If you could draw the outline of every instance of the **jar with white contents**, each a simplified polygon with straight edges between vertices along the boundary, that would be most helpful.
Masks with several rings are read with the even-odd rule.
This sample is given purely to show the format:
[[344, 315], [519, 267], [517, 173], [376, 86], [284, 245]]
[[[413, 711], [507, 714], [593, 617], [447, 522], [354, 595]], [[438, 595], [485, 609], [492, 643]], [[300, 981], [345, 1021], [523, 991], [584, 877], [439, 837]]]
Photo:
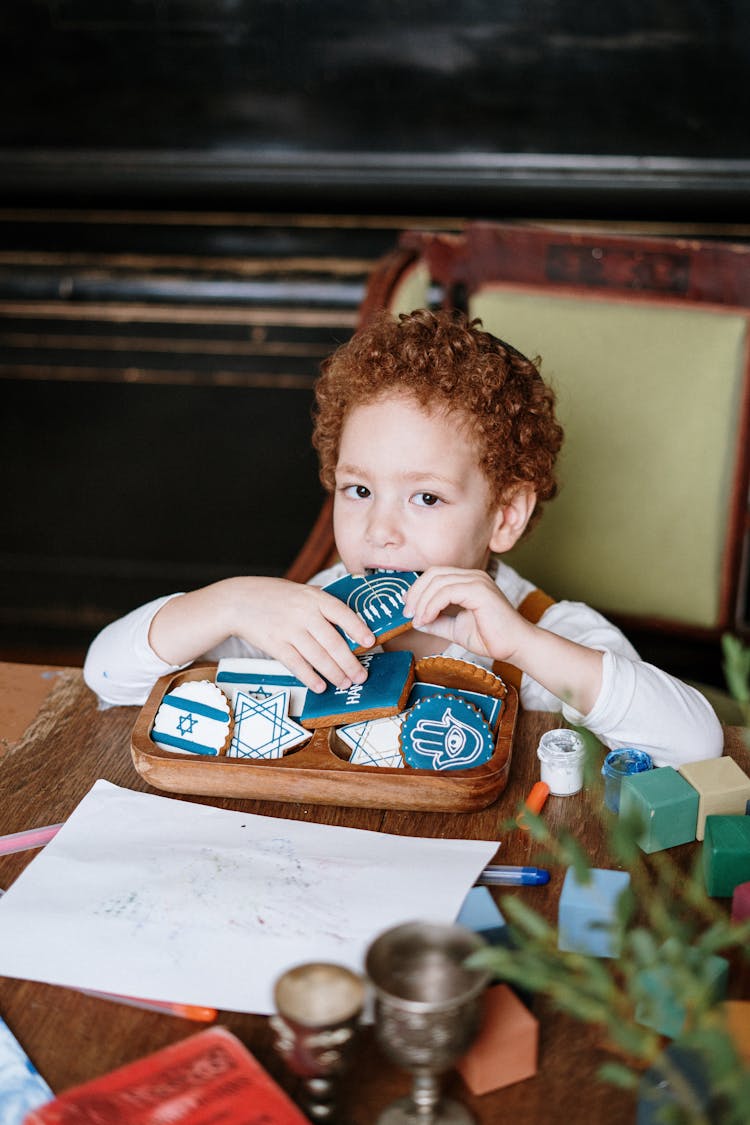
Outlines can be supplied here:
[[585, 746], [581, 735], [571, 729], [561, 728], [546, 732], [541, 738], [537, 751], [537, 755], [541, 764], [541, 780], [547, 783], [551, 795], [560, 796], [571, 795], [580, 791], [583, 785], [583, 771], [585, 755]]

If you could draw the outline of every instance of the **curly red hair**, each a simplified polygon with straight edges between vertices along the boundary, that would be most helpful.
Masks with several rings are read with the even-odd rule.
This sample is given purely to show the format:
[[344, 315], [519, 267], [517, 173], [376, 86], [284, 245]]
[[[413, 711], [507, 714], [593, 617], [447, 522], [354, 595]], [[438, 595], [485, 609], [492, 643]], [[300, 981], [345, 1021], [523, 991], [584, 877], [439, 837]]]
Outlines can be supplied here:
[[459, 414], [476, 440], [480, 451], [480, 467], [490, 485], [492, 504], [504, 504], [519, 483], [531, 484], [537, 495], [536, 519], [542, 504], [556, 495], [555, 462], [563, 440], [563, 431], [554, 414], [554, 394], [541, 377], [538, 366], [509, 345], [482, 329], [482, 322], [452, 311], [433, 312], [421, 309], [396, 319], [382, 311], [323, 363], [316, 386], [313, 443], [319, 455], [321, 479], [325, 488], [332, 491], [343, 425], [351, 410], [393, 392], [407, 394], [425, 408]]

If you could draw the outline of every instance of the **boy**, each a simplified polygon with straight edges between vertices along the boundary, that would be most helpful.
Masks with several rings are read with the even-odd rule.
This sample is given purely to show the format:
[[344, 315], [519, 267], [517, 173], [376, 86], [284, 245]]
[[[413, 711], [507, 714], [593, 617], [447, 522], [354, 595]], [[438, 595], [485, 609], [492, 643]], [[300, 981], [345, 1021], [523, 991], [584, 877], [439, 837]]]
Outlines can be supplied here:
[[554, 416], [554, 398], [534, 364], [512, 348], [455, 314], [418, 311], [397, 321], [384, 313], [329, 357], [317, 385], [314, 438], [325, 486], [334, 492], [334, 532], [341, 563], [304, 586], [275, 578], [237, 577], [188, 593], [157, 600], [107, 627], [91, 645], [84, 670], [87, 684], [107, 703], [142, 703], [156, 678], [204, 656], [265, 654], [281, 661], [313, 691], [322, 691], [326, 680], [341, 688], [364, 680], [366, 674], [336, 627], [367, 648], [375, 641], [362, 618], [319, 588], [344, 573], [381, 569], [422, 571], [404, 605], [416, 628], [386, 643], [387, 648], [410, 648], [417, 657], [440, 652], [490, 666], [498, 660], [521, 670], [521, 701], [528, 709], [561, 710], [567, 720], [586, 726], [608, 746], [633, 745], [648, 751], [658, 766], [721, 755], [723, 732], [710, 706], [698, 692], [641, 660], [624, 636], [598, 613], [578, 603], [554, 602], [534, 624], [517, 611], [534, 587], [496, 558], [509, 550], [532, 525], [544, 503], [556, 494], [554, 468], [563, 433]]

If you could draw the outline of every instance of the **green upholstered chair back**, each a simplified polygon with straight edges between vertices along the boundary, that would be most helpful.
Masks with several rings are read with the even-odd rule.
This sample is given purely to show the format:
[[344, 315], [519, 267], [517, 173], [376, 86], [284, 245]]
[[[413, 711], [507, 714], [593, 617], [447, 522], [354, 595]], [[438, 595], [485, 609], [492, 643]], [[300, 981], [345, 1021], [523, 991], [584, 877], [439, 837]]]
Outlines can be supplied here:
[[[518, 229], [477, 225], [478, 236], [448, 239], [421, 235], [387, 302], [395, 313], [428, 304], [430, 285], [441, 284], [443, 304], [460, 303], [489, 330], [541, 362], [542, 374], [555, 390], [566, 439], [559, 466], [560, 492], [531, 533], [505, 560], [553, 596], [586, 602], [615, 617], [700, 633], [731, 627], [738, 587], [741, 526], [747, 492], [748, 328], [747, 294], [740, 288], [706, 286], [707, 302], [690, 290], [689, 266], [696, 262], [707, 273], [694, 242], [685, 258], [679, 242], [647, 240], [654, 268], [640, 240], [584, 240], [569, 235], [534, 232], [519, 246]], [[741, 248], [709, 247], [710, 255], [740, 272], [748, 258]], [[596, 248], [613, 263], [609, 281], [581, 267]], [[557, 273], [549, 270], [551, 244], [556, 250]], [[573, 247], [567, 266], [560, 248]], [[540, 280], [537, 267], [543, 259], [546, 273]]]

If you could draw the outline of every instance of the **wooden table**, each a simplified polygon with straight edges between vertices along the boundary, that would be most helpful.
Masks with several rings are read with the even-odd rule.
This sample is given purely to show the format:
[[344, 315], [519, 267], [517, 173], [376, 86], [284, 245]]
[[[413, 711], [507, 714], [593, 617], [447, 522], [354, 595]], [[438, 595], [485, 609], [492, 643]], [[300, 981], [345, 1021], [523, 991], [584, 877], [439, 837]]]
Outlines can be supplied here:
[[[138, 708], [98, 709], [78, 670], [0, 664], [0, 834], [65, 820], [98, 777], [135, 790], [149, 790], [132, 765], [129, 746]], [[0, 1012], [54, 1091], [59, 1092], [189, 1035], [200, 1025], [94, 998], [63, 988], [0, 977]], [[597, 1081], [595, 1071], [607, 1056], [600, 1047], [597, 1031], [551, 1010], [542, 998], [535, 999], [533, 1008], [541, 1023], [538, 1076], [477, 1099], [469, 1094], [455, 1073], [447, 1077], [445, 1087], [471, 1108], [480, 1124], [507, 1120], [519, 1125], [538, 1125], [538, 1121], [599, 1125], [628, 1125], [635, 1119], [633, 1098]], [[541, 732], [559, 724], [557, 715], [522, 712], [517, 725], [509, 785], [495, 805], [475, 813], [415, 813], [264, 802], [190, 798], [230, 809], [406, 835], [497, 840], [501, 825], [539, 777], [535, 751]], [[409, 1077], [381, 1056], [369, 1029], [364, 1032], [353, 1070], [341, 1085], [342, 1118], [349, 1125], [370, 1125], [383, 1107], [409, 1089]], [[595, 865], [610, 866], [599, 820], [587, 815], [583, 797], [549, 798], [543, 814], [553, 831], [566, 826], [584, 842]], [[219, 1021], [236, 1033], [280, 1082], [289, 1088], [289, 1078], [274, 1051], [265, 1017], [221, 1012]], [[493, 892], [500, 902], [504, 894], [519, 894], [554, 922], [564, 871], [553, 869], [551, 883], [543, 888], [500, 889]], [[525, 832], [504, 833], [499, 863], [533, 864], [537, 848]], [[0, 887], [8, 887], [36, 853], [30, 852], [0, 858]], [[745, 769], [750, 769], [750, 756], [737, 729], [727, 728], [727, 748]], [[671, 851], [689, 860], [693, 845]]]

